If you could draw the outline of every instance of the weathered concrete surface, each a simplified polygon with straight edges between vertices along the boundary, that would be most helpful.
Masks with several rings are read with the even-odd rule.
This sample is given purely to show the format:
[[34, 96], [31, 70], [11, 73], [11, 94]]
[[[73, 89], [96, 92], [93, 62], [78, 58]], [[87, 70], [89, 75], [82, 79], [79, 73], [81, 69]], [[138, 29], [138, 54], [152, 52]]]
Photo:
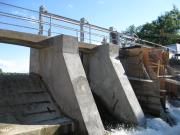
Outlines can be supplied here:
[[5, 43], [19, 45], [29, 47], [36, 48], [38, 49], [46, 47], [47, 43], [45, 46], [42, 41], [46, 39], [48, 39], [48, 37], [44, 36], [43, 36], [27, 33], [14, 31], [10, 30], [6, 30], [0, 29], [0, 41], [1, 43]]
[[48, 44], [50, 44], [50, 47], [45, 48], [38, 50], [40, 51], [35, 50], [31, 50], [31, 54], [30, 72], [35, 72], [41, 75], [51, 91], [57, 103], [63, 112], [78, 122], [79, 126], [77, 128], [79, 132], [78, 134], [87, 135], [85, 134], [94, 135], [100, 135], [104, 134], [104, 128], [102, 124], [101, 119], [91, 92], [81, 61], [78, 52], [78, 43], [77, 39], [69, 36], [60, 35], [62, 36], [52, 37], [54, 38], [49, 39]]
[[[67, 134], [67, 131], [71, 128], [66, 127], [61, 127], [63, 125], [56, 124], [52, 125], [54, 124], [48, 125], [26, 125], [10, 124], [6, 125], [8, 124], [4, 124], [0, 126], [0, 134], [3, 135], [69, 135], [74, 134], [69, 132]], [[61, 130], [58, 129], [61, 128]], [[63, 128], [63, 132], [62, 129], [62, 128]]]
[[[0, 99], [1, 97], [0, 104], [0, 134], [8, 135], [23, 134], [31, 134], [48, 133], [52, 133], [56, 132], [60, 134], [69, 134], [74, 132], [74, 124], [72, 120], [68, 118], [61, 112], [52, 98], [52, 97], [40, 76], [33, 74], [27, 75], [29, 74], [4, 74], [6, 75], [0, 74]], [[27, 129], [28, 126], [23, 125], [32, 125]], [[54, 130], [54, 126], [56, 127]]]
[[[85, 67], [86, 71], [92, 91], [99, 97], [101, 98], [107, 108], [117, 119], [121, 121], [139, 124], [144, 124], [144, 115], [132, 88], [123, 68], [123, 67], [119, 60], [115, 58], [118, 57], [118, 53], [119, 49], [118, 46], [110, 45], [101, 45], [94, 49], [94, 53], [87, 56], [85, 56], [89, 58], [83, 58], [83, 63], [86, 62]], [[86, 61], [88, 60], [89, 62]], [[88, 62], [88, 67], [87, 65]]]
[[[4, 43], [13, 44], [21, 46], [29, 47], [39, 49], [44, 48], [50, 45], [51, 44], [47, 44], [49, 40], [47, 40], [51, 37], [43, 36], [35, 34], [28, 33], [15, 31], [10, 30], [6, 30], [0, 29], [0, 43]], [[79, 42], [79, 49], [88, 50], [90, 50], [96, 47], [96, 45], [92, 44], [85, 43]]]

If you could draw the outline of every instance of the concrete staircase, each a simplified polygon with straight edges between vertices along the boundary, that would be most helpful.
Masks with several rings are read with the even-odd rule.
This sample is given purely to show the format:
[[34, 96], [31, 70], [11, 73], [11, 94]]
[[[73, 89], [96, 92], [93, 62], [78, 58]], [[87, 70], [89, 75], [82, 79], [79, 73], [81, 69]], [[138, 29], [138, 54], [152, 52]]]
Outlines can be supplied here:
[[[27, 134], [33, 133], [36, 134], [42, 134], [46, 133], [51, 134], [59, 133], [64, 134], [70, 134], [74, 131], [74, 126], [71, 120], [63, 115], [60, 111], [58, 107], [57, 107], [46, 86], [42, 80], [41, 77], [35, 74], [5, 74], [0, 76], [0, 124], [0, 134]], [[27, 128], [29, 130], [23, 130]]]

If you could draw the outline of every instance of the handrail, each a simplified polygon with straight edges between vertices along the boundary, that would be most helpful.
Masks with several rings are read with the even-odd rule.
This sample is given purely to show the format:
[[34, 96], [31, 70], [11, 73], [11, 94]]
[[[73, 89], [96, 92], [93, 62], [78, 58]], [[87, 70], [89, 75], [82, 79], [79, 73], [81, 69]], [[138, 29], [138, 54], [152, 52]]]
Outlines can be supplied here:
[[73, 24], [78, 25], [80, 25], [80, 21], [79, 21], [69, 18], [58, 15], [46, 12], [42, 12], [42, 15], [45, 17], [49, 17], [50, 18], [51, 17], [53, 19], [62, 21]]
[[[39, 29], [38, 28], [30, 27], [22, 25], [20, 25], [9, 23], [4, 22], [0, 21], [0, 25], [1, 24], [7, 25], [14, 26], [22, 28], [26, 28], [28, 29], [37, 30], [38, 32]], [[51, 32], [57, 34], [61, 34], [63, 33]], [[49, 32], [47, 30], [43, 30], [45, 32]]]
[[[139, 41], [153, 45], [159, 47], [166, 49], [167, 49], [172, 52], [175, 53], [173, 52], [178, 52], [176, 50], [169, 47], [163, 46], [163, 45], [152, 42], [138, 38], [130, 36], [124, 34], [120, 36], [122, 36], [122, 37], [133, 40], [138, 41]], [[138, 45], [143, 46], [143, 44], [138, 44]], [[136, 46], [137, 44], [138, 43], [134, 43]], [[152, 45], [151, 47], [153, 47]]]
[[[36, 19], [31, 18], [22, 16], [9, 13], [3, 12], [0, 11], [0, 16], [3, 16], [13, 18], [22, 20], [29, 21], [36, 23], [39, 23], [40, 21]], [[56, 27], [65, 28], [63, 29], [71, 30], [77, 32], [82, 32], [80, 30], [73, 28], [65, 26], [52, 23], [50, 24], [49, 22], [43, 21], [42, 23], [46, 25], [50, 25]], [[94, 33], [90, 33], [86, 31], [82, 31], [85, 33], [93, 35], [100, 37], [104, 37], [105, 36], [100, 34]]]
[[[54, 14], [50, 13], [46, 11], [47, 12], [43, 12], [42, 15], [44, 16], [51, 17], [51, 18], [59, 20], [60, 19], [62, 21], [70, 23], [77, 25], [80, 25], [80, 21], [73, 19], [69, 18]], [[87, 23], [83, 24], [87, 27], [89, 27], [89, 26], [93, 29], [99, 30], [100, 31], [109, 33], [110, 31], [111, 30], [102, 27]]]
[[25, 10], [37, 13], [39, 13], [39, 11], [34, 10], [21, 7], [10, 4], [4, 3], [5, 2], [0, 2], [1, 5], [4, 5], [13, 7]]
[[[7, 6], [24, 10], [29, 11], [33, 13], [38, 13], [39, 16], [42, 15], [42, 17], [49, 18], [50, 20], [49, 22], [44, 20], [36, 19], [16, 14], [0, 11], [0, 16], [2, 16], [16, 19], [31, 22], [36, 23], [40, 25], [45, 25], [49, 27], [49, 30], [47, 30], [41, 29], [41, 31], [47, 32], [48, 33], [50, 32], [56, 34], [62, 34], [62, 33], [51, 31], [51, 27], [56, 28], [60, 28], [64, 30], [68, 30], [74, 32], [76, 32], [76, 37], [80, 39], [82, 38], [81, 35], [82, 33], [85, 34], [89, 35], [89, 38], [85, 37], [82, 37], [86, 40], [92, 41], [97, 42], [101, 42], [105, 39], [110, 41], [109, 33], [114, 32], [121, 36], [117, 39], [119, 40], [123, 40], [119, 42], [121, 42], [125, 41], [129, 43], [127, 44], [133, 45], [137, 45], [146, 46], [143, 44], [141, 44], [137, 42], [142, 42], [148, 45], [149, 44], [154, 45], [150, 47], [158, 47], [166, 49], [173, 52], [177, 52], [176, 50], [168, 47], [145, 40], [138, 38], [139, 37], [130, 36], [125, 33], [121, 33], [116, 31], [88, 23], [89, 22], [83, 22], [83, 24], [81, 24], [82, 22], [78, 20], [77, 20], [62, 16], [51, 13], [47, 12], [49, 11], [43, 10], [42, 12], [14, 5], [5, 3], [4, 2], [0, 2], [0, 5], [4, 5]], [[38, 28], [27, 26], [17, 24], [13, 24], [8, 22], [3, 22], [1, 21], [0, 23], [5, 25], [9, 25], [13, 26], [26, 28], [35, 30], [39, 31], [40, 30], [40, 28]], [[54, 20], [71, 24], [78, 26], [79, 26], [79, 29], [77, 28], [61, 25], [62, 24], [53, 23], [52, 20]], [[90, 30], [88, 31], [80, 29], [81, 25], [83, 25], [82, 27], [88, 28]], [[92, 32], [90, 31], [95, 30]], [[99, 40], [96, 39], [99, 38]], [[80, 33], [80, 37], [79, 35]]]

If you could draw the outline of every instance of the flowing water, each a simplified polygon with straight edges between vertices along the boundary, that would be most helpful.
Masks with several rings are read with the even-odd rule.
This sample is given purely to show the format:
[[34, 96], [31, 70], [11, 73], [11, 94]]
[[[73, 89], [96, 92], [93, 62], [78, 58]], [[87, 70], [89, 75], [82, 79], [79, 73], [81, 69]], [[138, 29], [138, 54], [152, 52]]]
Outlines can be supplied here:
[[169, 103], [167, 103], [167, 106], [169, 114], [173, 119], [176, 123], [175, 125], [171, 126], [163, 120], [160, 118], [146, 118], [146, 127], [144, 127], [128, 128], [129, 129], [122, 127], [124, 126], [119, 126], [119, 128], [113, 129], [111, 129], [111, 135], [180, 135], [180, 107], [175, 107], [173, 106]]

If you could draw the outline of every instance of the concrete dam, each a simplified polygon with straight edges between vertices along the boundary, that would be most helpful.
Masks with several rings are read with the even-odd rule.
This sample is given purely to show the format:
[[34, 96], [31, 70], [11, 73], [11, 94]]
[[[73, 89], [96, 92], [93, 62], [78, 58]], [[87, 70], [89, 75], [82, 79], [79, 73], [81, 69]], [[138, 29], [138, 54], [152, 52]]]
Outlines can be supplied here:
[[44, 132], [56, 133], [57, 132], [64, 134], [74, 133], [81, 134], [98, 135], [105, 134], [104, 128], [93, 94], [97, 95], [102, 100], [103, 104], [113, 117], [122, 122], [137, 124], [145, 124], [144, 114], [141, 108], [131, 85], [125, 73], [125, 71], [121, 63], [116, 58], [119, 54], [119, 50], [118, 46], [106, 44], [100, 46], [90, 45], [83, 43], [79, 43], [77, 39], [71, 36], [61, 35], [53, 37], [48, 37], [1, 29], [0, 32], [0, 42], [5, 43], [17, 44], [22, 46], [31, 47], [30, 60], [30, 75], [24, 75], [19, 74], [11, 75], [1, 75], [0, 77], [2, 96], [2, 106], [6, 107], [1, 109], [2, 117], [3, 127], [5, 126], [12, 127], [12, 130], [16, 130], [14, 125], [41, 125], [41, 128], [32, 128], [39, 134], [43, 133], [44, 126], [45, 124], [50, 126], [58, 124], [59, 128], [53, 128], [45, 127], [50, 130], [45, 130]]
[[[30, 48], [30, 52], [29, 73], [0, 73], [0, 134], [5, 135], [88, 135], [107, 135], [111, 134], [107, 126], [115, 126], [122, 123], [132, 127], [140, 126], [142, 127], [147, 125], [147, 116], [160, 117], [165, 121], [175, 125], [173, 120], [168, 114], [166, 103], [175, 99], [180, 99], [180, 71], [176, 57], [170, 64], [169, 59], [169, 53], [177, 53], [164, 46], [140, 39], [133, 35], [128, 35], [118, 32], [111, 27], [108, 29], [91, 24], [83, 17], [80, 21], [50, 13], [41, 5], [39, 11], [40, 12], [1, 2], [0, 5], [6, 6], [29, 12], [39, 17], [39, 19], [35, 19], [25, 16], [14, 14], [7, 11], [0, 12], [0, 16], [6, 18], [6, 22], [0, 19], [0, 24], [5, 27], [0, 27], [0, 43], [11, 44]], [[32, 30], [37, 30], [39, 34], [33, 34]], [[17, 27], [22, 29], [14, 29], [11, 27]], [[28, 24], [24, 24], [18, 20], [23, 21]], [[11, 22], [14, 18], [17, 22]], [[62, 21], [66, 26], [61, 25]], [[73, 27], [67, 26], [72, 24]], [[35, 24], [39, 27], [35, 28]]]

